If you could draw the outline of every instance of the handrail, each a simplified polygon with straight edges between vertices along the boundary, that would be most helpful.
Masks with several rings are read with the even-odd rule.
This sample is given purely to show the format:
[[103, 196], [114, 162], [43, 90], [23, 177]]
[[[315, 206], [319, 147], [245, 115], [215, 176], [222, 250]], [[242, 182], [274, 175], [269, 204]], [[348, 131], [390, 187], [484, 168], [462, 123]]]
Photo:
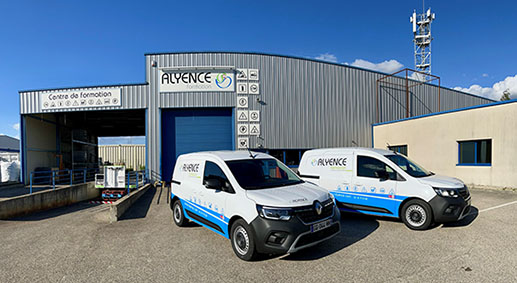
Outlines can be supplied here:
[[30, 194], [33, 194], [33, 185], [52, 185], [52, 189], [56, 189], [56, 185], [70, 185], [84, 183], [94, 180], [95, 173], [99, 172], [99, 168], [85, 168], [81, 169], [54, 170], [48, 171], [34, 171], [30, 173]]

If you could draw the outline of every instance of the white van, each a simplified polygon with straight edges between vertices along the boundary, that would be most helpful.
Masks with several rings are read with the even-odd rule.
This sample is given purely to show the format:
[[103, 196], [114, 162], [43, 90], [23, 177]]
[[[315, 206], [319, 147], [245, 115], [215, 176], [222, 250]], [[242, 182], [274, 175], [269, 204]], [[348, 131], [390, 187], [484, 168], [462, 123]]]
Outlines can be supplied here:
[[236, 255], [243, 260], [252, 260], [258, 253], [271, 254], [292, 253], [331, 238], [340, 232], [340, 213], [331, 195], [324, 189], [302, 180], [286, 166], [276, 159], [266, 154], [244, 151], [218, 151], [186, 154], [178, 157], [173, 174], [171, 185], [171, 204], [174, 222], [179, 226], [185, 226], [189, 220], [205, 227], [231, 240], [232, 247]]
[[334, 148], [332, 149], [319, 149], [306, 151], [302, 157], [298, 171], [302, 179], [312, 182], [330, 191], [334, 196], [340, 210], [350, 212], [356, 212], [374, 215], [400, 218], [410, 228], [416, 230], [425, 230], [434, 222], [439, 223], [455, 221], [462, 219], [469, 213], [471, 201], [470, 193], [464, 183], [460, 179], [436, 175], [413, 162], [403, 155], [387, 150], [364, 148]]

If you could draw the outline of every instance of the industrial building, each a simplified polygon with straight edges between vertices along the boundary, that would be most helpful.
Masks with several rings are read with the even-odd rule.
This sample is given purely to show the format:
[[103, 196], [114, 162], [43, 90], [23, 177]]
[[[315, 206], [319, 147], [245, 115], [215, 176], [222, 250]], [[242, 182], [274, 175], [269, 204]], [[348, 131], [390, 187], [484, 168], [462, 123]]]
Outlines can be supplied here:
[[186, 53], [162, 53], [145, 55], [146, 78], [144, 83], [20, 91], [22, 173], [23, 181], [36, 167], [45, 167], [66, 169], [91, 168], [98, 166], [98, 137], [121, 136], [145, 136], [145, 165], [152, 180], [170, 180], [176, 157], [183, 153], [203, 150], [242, 149], [248, 148], [266, 151], [290, 165], [297, 165], [303, 150], [322, 147], [355, 146], [372, 147], [372, 124], [492, 102], [488, 99], [426, 83], [341, 64], [337, 64], [302, 58], [253, 53], [223, 52], [190, 52]]
[[5, 135], [0, 135], [0, 161], [19, 161], [20, 145], [20, 140], [16, 138]]
[[454, 176], [471, 185], [507, 188], [515, 188], [517, 183], [517, 164], [516, 160], [517, 156], [517, 134], [513, 132], [517, 127], [515, 116], [517, 112], [517, 99], [508, 101], [499, 102], [430, 114], [377, 124], [373, 124], [374, 146], [380, 148], [388, 147], [392, 149], [403, 153], [429, 170], [441, 175]]

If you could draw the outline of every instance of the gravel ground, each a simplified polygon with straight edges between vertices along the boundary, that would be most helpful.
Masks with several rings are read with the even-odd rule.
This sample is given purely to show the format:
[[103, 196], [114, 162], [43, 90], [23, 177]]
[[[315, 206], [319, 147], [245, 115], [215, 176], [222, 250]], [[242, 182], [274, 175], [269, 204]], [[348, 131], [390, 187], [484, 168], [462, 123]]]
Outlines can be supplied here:
[[509, 282], [517, 279], [517, 246], [515, 242], [517, 231], [517, 193], [513, 192], [475, 189], [471, 191], [474, 209], [473, 214], [461, 222], [453, 225], [441, 225], [427, 231], [419, 232], [409, 230], [400, 221], [348, 214], [342, 214], [342, 234], [333, 239], [295, 254], [278, 257], [267, 257], [255, 262], [243, 262], [234, 255], [228, 240], [200, 226], [178, 228], [173, 223], [166, 193], [151, 188], [118, 223], [108, 224], [100, 215], [108, 206], [82, 203], [0, 223], [0, 282], [176, 282], [180, 281], [227, 282], [302, 282], [343, 281], [366, 282], [446, 282], [486, 282], [490, 281]]

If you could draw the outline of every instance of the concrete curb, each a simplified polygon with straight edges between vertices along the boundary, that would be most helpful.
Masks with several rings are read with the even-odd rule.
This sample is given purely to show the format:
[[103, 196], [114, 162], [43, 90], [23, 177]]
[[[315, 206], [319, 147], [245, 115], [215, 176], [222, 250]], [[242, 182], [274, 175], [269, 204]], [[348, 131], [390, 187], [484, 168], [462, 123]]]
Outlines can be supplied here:
[[100, 194], [99, 190], [95, 188], [94, 183], [90, 181], [90, 183], [79, 184], [56, 189], [54, 190], [48, 190], [6, 199], [0, 201], [0, 219], [7, 219], [54, 208], [60, 207], [87, 200], [98, 198]]
[[130, 194], [123, 197], [114, 203], [110, 205], [109, 212], [109, 219], [110, 223], [117, 222], [122, 215], [151, 187], [151, 184], [146, 184], [141, 188], [137, 190], [130, 193]]

